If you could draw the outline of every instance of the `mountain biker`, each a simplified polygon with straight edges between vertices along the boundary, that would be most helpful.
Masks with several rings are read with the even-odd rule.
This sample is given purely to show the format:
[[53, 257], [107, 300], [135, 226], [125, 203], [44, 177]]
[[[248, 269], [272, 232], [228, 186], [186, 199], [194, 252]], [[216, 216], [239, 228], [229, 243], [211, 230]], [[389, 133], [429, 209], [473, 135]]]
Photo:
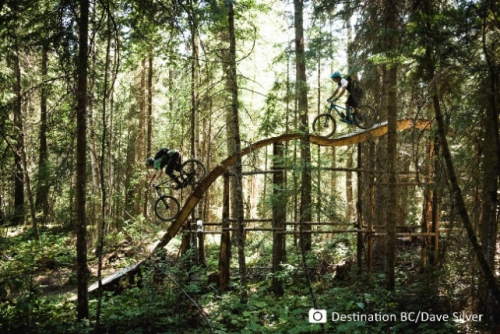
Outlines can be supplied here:
[[[335, 71], [331, 76], [332, 80], [338, 84], [337, 89], [333, 93], [331, 97], [326, 100], [329, 102], [334, 102], [338, 100], [345, 92], [347, 90], [349, 94], [345, 104], [346, 108], [347, 112], [351, 106], [354, 110], [355, 114], [358, 114], [359, 110], [358, 109], [358, 101], [354, 96], [352, 90], [353, 85], [352, 83], [356, 80], [355, 76], [349, 76], [345, 79], [341, 77], [340, 71]], [[344, 121], [346, 115], [341, 111], [341, 116]], [[339, 91], [340, 89], [340, 93], [337, 98], [336, 96]]]
[[146, 166], [149, 168], [154, 168], [155, 170], [150, 179], [148, 186], [150, 186], [155, 180], [161, 178], [162, 170], [166, 165], [165, 172], [176, 184], [173, 189], [179, 189], [183, 187], [182, 182], [173, 174], [174, 170], [178, 171], [180, 173], [182, 169], [182, 157], [179, 151], [174, 149], [162, 148], [156, 153], [155, 157], [149, 157], [146, 162]]

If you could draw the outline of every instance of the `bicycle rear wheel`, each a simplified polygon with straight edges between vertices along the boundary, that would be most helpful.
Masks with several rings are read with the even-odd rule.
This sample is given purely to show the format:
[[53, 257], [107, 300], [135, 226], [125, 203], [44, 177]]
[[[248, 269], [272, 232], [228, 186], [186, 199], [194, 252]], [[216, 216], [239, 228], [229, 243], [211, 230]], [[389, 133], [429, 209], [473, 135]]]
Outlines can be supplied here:
[[154, 210], [156, 215], [160, 220], [165, 221], [170, 221], [175, 219], [180, 210], [180, 205], [177, 199], [171, 196], [167, 195], [162, 195], [155, 203]]
[[323, 136], [321, 137], [327, 138], [331, 137], [336, 131], [336, 122], [332, 115], [330, 114], [323, 114], [319, 115], [314, 119], [312, 124], [313, 132], [316, 135]]
[[368, 105], [362, 105], [358, 107], [358, 113], [354, 113], [353, 116], [353, 120], [356, 126], [362, 129], [368, 129], [378, 122], [378, 116], [374, 108]]
[[187, 184], [195, 185], [200, 184], [201, 180], [205, 178], [206, 174], [206, 169], [202, 162], [196, 159], [189, 159], [182, 164], [182, 173], [184, 179], [188, 180]]

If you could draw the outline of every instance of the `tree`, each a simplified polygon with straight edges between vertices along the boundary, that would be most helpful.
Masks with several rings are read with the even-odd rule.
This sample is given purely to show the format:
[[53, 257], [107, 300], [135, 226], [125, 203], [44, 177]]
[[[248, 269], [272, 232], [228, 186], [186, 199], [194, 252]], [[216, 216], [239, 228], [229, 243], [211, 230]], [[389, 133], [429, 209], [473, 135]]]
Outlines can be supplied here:
[[396, 228], [398, 220], [398, 212], [397, 163], [397, 146], [398, 140], [396, 126], [398, 114], [397, 65], [394, 52], [397, 50], [398, 42], [397, 34], [399, 23], [399, 16], [398, 7], [401, 2], [392, 0], [386, 2], [384, 7], [385, 31], [385, 41], [386, 51], [389, 55], [389, 64], [386, 65], [386, 80], [384, 84], [387, 88], [387, 103], [388, 125], [387, 154], [388, 188], [389, 186], [387, 206], [391, 208], [391, 213], [387, 215], [386, 240], [386, 272], [387, 288], [394, 291], [395, 285], [396, 238]]
[[229, 47], [229, 61], [226, 68], [228, 79], [228, 87], [231, 93], [231, 98], [230, 102], [232, 114], [231, 123], [235, 133], [227, 133], [234, 143], [235, 155], [236, 159], [235, 164], [235, 174], [234, 178], [236, 179], [235, 197], [237, 228], [237, 238], [238, 258], [240, 277], [240, 302], [245, 305], [248, 299], [246, 270], [245, 247], [244, 214], [242, 164], [241, 151], [241, 142], [239, 126], [238, 99], [238, 90], [236, 60], [236, 45], [235, 22], [235, 14], [233, 1], [227, 1], [228, 11]]
[[[25, 193], [24, 192], [24, 175], [22, 153], [24, 149], [23, 145], [24, 141], [22, 114], [22, 102], [21, 73], [20, 54], [19, 37], [16, 31], [20, 30], [18, 26], [14, 32], [14, 36], [12, 36], [14, 48], [14, 52], [10, 54], [11, 64], [13, 68], [14, 75], [13, 86], [13, 91], [15, 96], [14, 109], [14, 125], [16, 133], [15, 135], [16, 145], [13, 147], [14, 151], [14, 162], [16, 167], [16, 171], [14, 175], [14, 219], [13, 221], [15, 225], [23, 224], [25, 211], [24, 210]], [[16, 20], [19, 13], [18, 3], [13, 5], [14, 20]]]
[[[49, 177], [48, 173], [48, 158], [47, 135], [47, 96], [48, 88], [44, 84], [41, 88], [40, 105], [40, 121], [39, 138], [40, 144], [39, 148], [38, 169], [38, 184], [36, 192], [36, 206], [37, 210], [41, 210], [43, 213], [43, 220], [47, 219], [49, 209], [48, 206]], [[41, 68], [42, 80], [46, 80], [48, 73], [48, 42], [44, 41], [42, 47], [42, 61]]]
[[[498, 41], [498, 21], [492, 18], [499, 13], [500, 7], [497, 2], [486, 0], [480, 4], [479, 16], [481, 20], [481, 50], [486, 61], [486, 76], [478, 83], [479, 93], [483, 92], [486, 97], [484, 123], [483, 159], [482, 164], [483, 168], [481, 222], [480, 239], [485, 252], [486, 260], [490, 268], [494, 268], [498, 230], [498, 188], [500, 153], [500, 147], [498, 117], [498, 106], [500, 99], [499, 83], [500, 77], [498, 68], [500, 64]], [[482, 313], [493, 314], [494, 305], [493, 298], [495, 293], [494, 288], [482, 280], [479, 305], [482, 305]]]
[[[304, 133], [304, 137], [301, 142], [301, 158], [302, 178], [300, 210], [300, 224], [301, 230], [309, 231], [311, 226], [303, 223], [310, 221], [312, 216], [311, 209], [312, 200], [311, 191], [311, 159], [310, 144], [307, 138], [309, 126], [308, 121], [308, 110], [306, 65], [304, 43], [303, 12], [303, 8], [304, 4], [303, 0], [294, 0], [294, 17], [295, 39], [296, 73], [296, 88], [297, 86], [296, 96], [298, 103], [298, 112], [300, 116], [300, 130]], [[311, 234], [307, 232], [301, 235], [301, 244], [305, 252], [311, 250]]]
[[87, 124], [86, 120], [87, 112], [87, 76], [88, 54], [88, 32], [89, 4], [89, 0], [79, 0], [80, 15], [79, 22], [79, 46], [77, 64], [77, 138], [76, 161], [76, 195], [75, 222], [77, 241], [76, 245], [77, 251], [77, 286], [78, 290], [77, 311], [78, 320], [88, 318], [89, 314], [87, 285], [88, 279], [87, 254], [87, 242], [86, 195], [87, 172], [86, 168], [87, 158]]

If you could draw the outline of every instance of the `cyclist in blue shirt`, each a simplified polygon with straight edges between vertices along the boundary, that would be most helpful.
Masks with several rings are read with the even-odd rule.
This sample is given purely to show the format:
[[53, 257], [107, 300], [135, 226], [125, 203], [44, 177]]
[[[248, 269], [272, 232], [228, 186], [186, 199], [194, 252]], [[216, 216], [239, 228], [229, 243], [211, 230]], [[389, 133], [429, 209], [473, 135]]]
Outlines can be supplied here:
[[179, 151], [174, 149], [172, 150], [166, 148], [162, 148], [156, 153], [155, 157], [149, 157], [146, 162], [146, 166], [155, 170], [150, 179], [148, 186], [150, 186], [155, 180], [160, 178], [162, 174], [163, 170], [162, 170], [165, 166], [165, 173], [177, 184], [173, 189], [178, 189], [182, 188], [182, 184], [180, 180], [174, 175], [174, 169], [180, 173], [182, 168], [182, 157]]
[[[345, 104], [347, 110], [351, 107], [353, 108], [355, 113], [358, 114], [359, 110], [358, 109], [358, 102], [354, 95], [352, 91], [354, 79], [356, 78], [349, 76], [346, 79], [342, 78], [340, 72], [336, 71], [331, 76], [332, 80], [337, 83], [338, 86], [330, 98], [327, 99], [328, 102], [334, 102], [338, 100], [347, 91], [349, 94]], [[345, 115], [342, 111], [341, 114], [342, 118], [345, 119]], [[339, 91], [340, 93], [336, 98], [336, 96]]]

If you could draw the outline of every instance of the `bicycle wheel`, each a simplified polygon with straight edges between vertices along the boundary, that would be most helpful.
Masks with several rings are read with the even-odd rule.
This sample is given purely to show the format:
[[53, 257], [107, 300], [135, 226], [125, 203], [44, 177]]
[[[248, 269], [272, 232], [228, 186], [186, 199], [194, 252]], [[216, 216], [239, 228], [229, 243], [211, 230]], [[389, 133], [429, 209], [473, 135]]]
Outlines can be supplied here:
[[176, 218], [177, 214], [178, 214], [180, 209], [180, 205], [176, 198], [166, 195], [162, 195], [155, 203], [154, 210], [157, 217], [161, 220], [166, 221], [170, 221]]
[[378, 116], [374, 108], [368, 105], [362, 105], [358, 107], [358, 109], [359, 113], [354, 113], [353, 116], [353, 120], [356, 126], [362, 129], [366, 129], [370, 128], [375, 124], [376, 124], [378, 120]]
[[321, 114], [316, 117], [313, 121], [312, 125], [313, 131], [314, 134], [327, 138], [331, 137], [335, 132], [336, 130], [336, 122], [332, 115], [330, 114]]
[[182, 172], [184, 179], [188, 180], [187, 184], [195, 185], [200, 183], [202, 179], [204, 179], [206, 175], [206, 171], [205, 167], [202, 162], [196, 159], [191, 159], [186, 161], [182, 165]]

